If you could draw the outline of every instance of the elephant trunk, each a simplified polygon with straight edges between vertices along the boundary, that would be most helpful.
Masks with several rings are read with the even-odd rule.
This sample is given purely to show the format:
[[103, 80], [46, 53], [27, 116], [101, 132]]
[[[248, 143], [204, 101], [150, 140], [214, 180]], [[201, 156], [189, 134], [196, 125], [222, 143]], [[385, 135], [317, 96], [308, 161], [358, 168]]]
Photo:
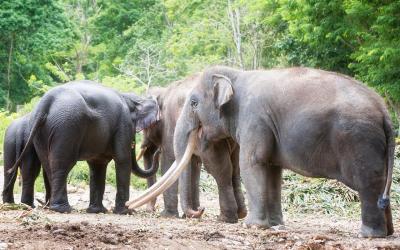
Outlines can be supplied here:
[[142, 178], [148, 178], [153, 176], [158, 170], [158, 168], [159, 164], [153, 164], [151, 169], [145, 170], [141, 169], [138, 164], [137, 161], [135, 149], [135, 142], [134, 144], [133, 142], [131, 151], [132, 167], [132, 172], [136, 175]]
[[[192, 171], [191, 167], [187, 167], [183, 172], [180, 177], [179, 182], [179, 186], [180, 186], [179, 190], [181, 206], [182, 210], [187, 218], [200, 218], [204, 212], [204, 208], [200, 207], [198, 208], [194, 208], [193, 205], [192, 192], [194, 191], [191, 189], [192, 185], [192, 175], [191, 171]], [[196, 210], [193, 209], [198, 209]]]
[[153, 199], [162, 193], [172, 185], [179, 177], [181, 173], [188, 165], [193, 153], [195, 147], [195, 143], [197, 131], [192, 131], [189, 136], [187, 146], [184, 153], [182, 158], [178, 159], [178, 164], [176, 160], [166, 173], [152, 186], [143, 194], [137, 198], [133, 200], [127, 202], [126, 205], [131, 209], [141, 206], [145, 204], [149, 201]]

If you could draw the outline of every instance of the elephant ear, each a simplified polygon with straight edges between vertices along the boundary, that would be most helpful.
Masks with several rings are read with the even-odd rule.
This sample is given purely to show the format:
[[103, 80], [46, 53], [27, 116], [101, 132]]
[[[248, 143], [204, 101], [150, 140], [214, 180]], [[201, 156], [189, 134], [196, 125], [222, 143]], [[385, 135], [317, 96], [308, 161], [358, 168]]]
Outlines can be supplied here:
[[155, 98], [147, 98], [139, 101], [135, 101], [134, 121], [136, 124], [136, 131], [138, 132], [149, 127], [159, 120], [160, 117], [159, 106]]
[[213, 77], [213, 82], [214, 100], [215, 106], [219, 109], [225, 104], [229, 102], [232, 99], [233, 95], [233, 89], [231, 80], [227, 77], [223, 75], [218, 74], [214, 74]]

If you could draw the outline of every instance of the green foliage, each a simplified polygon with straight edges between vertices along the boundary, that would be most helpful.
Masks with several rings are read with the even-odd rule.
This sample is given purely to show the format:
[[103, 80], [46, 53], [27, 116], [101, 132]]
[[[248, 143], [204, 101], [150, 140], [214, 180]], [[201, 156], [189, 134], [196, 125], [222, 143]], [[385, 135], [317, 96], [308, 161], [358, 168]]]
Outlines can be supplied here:
[[[224, 1], [198, 0], [142, 0], [122, 1], [100, 0], [2, 0], [0, 4], [0, 141], [2, 145], [5, 131], [12, 120], [31, 111], [42, 95], [52, 87], [75, 79], [89, 79], [99, 81], [105, 85], [123, 92], [145, 93], [148, 87], [155, 85], [164, 85], [201, 70], [212, 64], [223, 64], [248, 69], [295, 66], [315, 67], [347, 74], [363, 81], [383, 95], [394, 112], [393, 116], [397, 127], [400, 122], [400, 29], [400, 1], [323, 0], [228, 0]], [[306, 179], [293, 174], [285, 174], [285, 209], [329, 213], [333, 211], [352, 211], [357, 200], [353, 192], [335, 182], [316, 179]], [[72, 184], [88, 184], [89, 169], [86, 163], [80, 162], [72, 170], [68, 180]], [[399, 206], [399, 171], [395, 170], [392, 198], [395, 206]], [[115, 185], [115, 167], [111, 162], [107, 172], [107, 183]], [[132, 186], [143, 188], [146, 181], [132, 176]], [[35, 185], [40, 191], [44, 190], [42, 176]]]
[[[65, 46], [71, 41], [72, 35], [69, 28], [69, 22], [64, 13], [62, 6], [59, 1], [31, 0], [4, 0], [0, 2], [0, 63], [0, 106], [5, 107], [10, 110], [15, 110], [16, 104], [28, 101], [34, 96], [43, 93], [37, 92], [37, 88], [41, 88], [40, 84], [54, 84], [52, 77], [46, 70], [43, 65], [51, 59], [51, 54]], [[32, 74], [36, 78], [34, 86], [31, 84]]]

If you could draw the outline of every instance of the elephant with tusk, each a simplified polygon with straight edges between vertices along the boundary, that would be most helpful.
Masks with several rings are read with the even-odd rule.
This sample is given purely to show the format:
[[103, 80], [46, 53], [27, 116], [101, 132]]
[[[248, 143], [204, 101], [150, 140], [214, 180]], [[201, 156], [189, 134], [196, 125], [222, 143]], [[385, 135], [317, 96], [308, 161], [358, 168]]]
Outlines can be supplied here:
[[392, 178], [395, 141], [389, 113], [381, 97], [361, 83], [350, 77], [332, 72], [302, 67], [251, 71], [244, 71], [222, 66], [215, 66], [206, 69], [198, 82], [188, 95], [176, 126], [174, 137], [174, 145], [176, 161], [165, 176], [142, 196], [129, 203], [133, 208], [163, 192], [185, 169], [196, 146], [195, 142], [199, 136], [203, 151], [212, 143], [229, 138], [235, 141], [240, 147], [239, 160], [242, 179], [246, 188], [249, 205], [249, 213], [245, 220], [245, 225], [266, 228], [283, 223], [281, 196], [282, 168], [288, 169], [309, 177], [324, 177], [338, 180], [358, 192], [361, 202], [361, 236], [366, 237], [385, 237], [394, 233], [389, 195]]
[[[215, 179], [218, 187], [221, 214], [220, 212], [219, 220], [232, 223], [237, 222], [239, 218], [243, 218], [247, 213], [243, 194], [241, 189], [240, 174], [238, 163], [238, 146], [231, 140], [222, 140], [215, 143], [211, 143], [207, 149], [202, 152], [199, 137], [194, 140], [195, 147], [192, 155], [189, 160], [189, 167], [184, 171], [179, 181], [179, 191], [181, 206], [185, 216], [193, 218], [199, 218], [205, 209], [199, 208], [199, 180], [201, 163], [205, 168]], [[161, 170], [164, 178], [171, 175], [176, 175], [180, 172], [167, 172], [171, 165], [175, 159], [173, 147], [173, 136], [176, 124], [184, 104], [187, 95], [195, 85], [200, 78], [201, 74], [197, 74], [172, 84], [167, 88], [154, 88], [150, 89], [149, 94], [156, 96], [161, 112], [161, 119], [153, 126], [143, 130], [144, 138], [142, 145], [145, 167], [152, 165], [153, 155], [156, 149], [161, 149]], [[178, 217], [178, 182], [173, 182], [172, 186], [163, 192], [164, 204], [163, 216], [174, 217]], [[149, 210], [154, 210], [155, 199], [149, 199], [147, 205]], [[151, 177], [153, 178], [147, 180], [150, 187], [155, 181], [155, 177]]]

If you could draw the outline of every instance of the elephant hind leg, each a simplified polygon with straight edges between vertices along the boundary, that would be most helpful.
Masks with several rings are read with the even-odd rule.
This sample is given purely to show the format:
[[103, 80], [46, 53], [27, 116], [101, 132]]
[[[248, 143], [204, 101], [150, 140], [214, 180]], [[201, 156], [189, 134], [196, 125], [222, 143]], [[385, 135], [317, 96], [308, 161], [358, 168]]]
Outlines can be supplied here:
[[[377, 201], [379, 197], [380, 193], [375, 191], [371, 188], [366, 188], [359, 191], [360, 198], [361, 202], [362, 225], [361, 230], [361, 235], [364, 237], [385, 237], [390, 234], [393, 230], [393, 226], [391, 222], [391, 213], [390, 216], [390, 220], [387, 220], [387, 215], [390, 211], [390, 207], [388, 213], [384, 210], [379, 209], [377, 205]], [[388, 230], [390, 226], [392, 230], [388, 231]]]
[[[30, 206], [34, 207], [34, 184], [36, 179], [40, 172], [40, 161], [32, 156], [29, 160], [25, 160], [21, 165], [22, 187], [22, 189], [21, 202]], [[31, 156], [32, 154], [33, 153], [28, 154]]]
[[387, 236], [393, 235], [394, 231], [393, 223], [392, 218], [391, 206], [389, 205], [385, 210], [385, 215], [387, 230]]
[[106, 213], [107, 209], [103, 206], [103, 202], [102, 204], [105, 188], [105, 181], [106, 177], [107, 163], [101, 162], [92, 162], [88, 161], [89, 166], [90, 170], [90, 199], [89, 206], [86, 211], [89, 213]]
[[66, 160], [61, 160], [59, 155], [55, 157], [51, 157], [50, 163], [51, 175], [50, 180], [51, 186], [50, 209], [57, 212], [64, 213], [70, 213], [72, 209], [68, 202], [67, 189], [67, 177], [71, 169], [75, 165], [76, 161]]

